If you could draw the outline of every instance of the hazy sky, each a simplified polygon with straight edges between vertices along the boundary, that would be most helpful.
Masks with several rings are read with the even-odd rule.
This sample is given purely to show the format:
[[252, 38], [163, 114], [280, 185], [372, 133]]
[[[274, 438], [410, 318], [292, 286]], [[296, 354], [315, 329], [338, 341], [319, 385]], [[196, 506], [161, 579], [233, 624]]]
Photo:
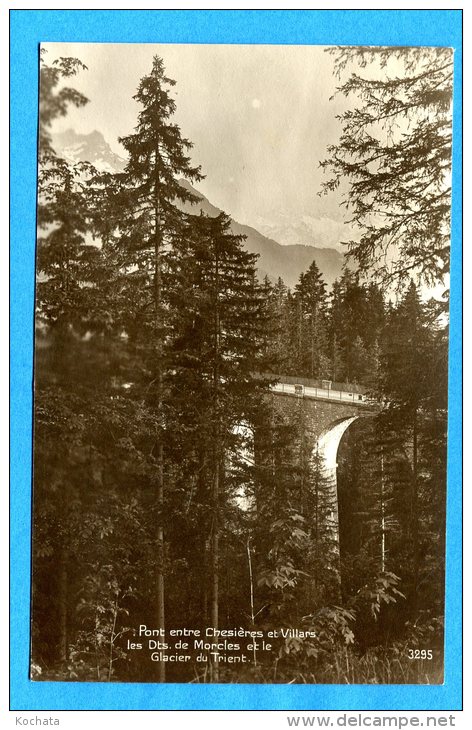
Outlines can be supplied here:
[[322, 174], [317, 164], [326, 154], [326, 146], [338, 138], [339, 125], [335, 118], [345, 103], [343, 99], [328, 101], [335, 88], [331, 57], [320, 47], [307, 46], [72, 44], [45, 44], [48, 64], [57, 56], [77, 56], [88, 66], [88, 71], [82, 72], [70, 82], [91, 100], [84, 108], [71, 110], [67, 117], [57, 122], [54, 131], [61, 131], [70, 127], [83, 134], [98, 129], [116, 152], [124, 154], [116, 138], [132, 133], [140, 107], [132, 98], [141, 77], [150, 72], [155, 53], [163, 57], [167, 74], [178, 82], [173, 91], [177, 106], [175, 120], [181, 128], [182, 134], [193, 142], [192, 161], [201, 165], [206, 178], [198, 187], [213, 203], [241, 221], [255, 225], [262, 219], [273, 221], [286, 214], [292, 221], [307, 215], [316, 219], [323, 229], [323, 221], [335, 237], [342, 217], [336, 197], [317, 198]]

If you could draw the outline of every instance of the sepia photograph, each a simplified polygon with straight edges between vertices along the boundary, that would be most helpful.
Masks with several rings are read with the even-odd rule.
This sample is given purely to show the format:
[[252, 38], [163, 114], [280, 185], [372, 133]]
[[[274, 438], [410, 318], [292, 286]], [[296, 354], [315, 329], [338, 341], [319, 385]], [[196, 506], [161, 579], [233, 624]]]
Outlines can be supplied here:
[[439, 46], [366, 46], [84, 43], [47, 42], [39, 47], [39, 109], [35, 316], [30, 679], [36, 682], [363, 685], [441, 685], [444, 680], [445, 575], [453, 49]]

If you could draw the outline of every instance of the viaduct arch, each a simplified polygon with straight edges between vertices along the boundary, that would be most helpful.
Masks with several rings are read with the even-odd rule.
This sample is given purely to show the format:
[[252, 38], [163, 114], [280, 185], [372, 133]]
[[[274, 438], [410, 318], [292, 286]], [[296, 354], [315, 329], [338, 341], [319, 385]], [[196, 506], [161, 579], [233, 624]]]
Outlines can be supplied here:
[[301, 383], [294, 382], [296, 378], [282, 379], [272, 388], [270, 397], [273, 401], [274, 407], [287, 421], [300, 423], [304, 432], [303, 437], [308, 440], [307, 444], [311, 452], [317, 452], [321, 460], [323, 473], [332, 491], [334, 505], [330, 520], [336, 545], [334, 559], [339, 559], [339, 526], [337, 476], [337, 455], [339, 445], [344, 434], [352, 423], [361, 418], [371, 417], [380, 411], [380, 406], [368, 400], [365, 395], [366, 389], [358, 386], [349, 390], [347, 386], [342, 386], [343, 390], [330, 387], [322, 387], [326, 383], [305, 380]]

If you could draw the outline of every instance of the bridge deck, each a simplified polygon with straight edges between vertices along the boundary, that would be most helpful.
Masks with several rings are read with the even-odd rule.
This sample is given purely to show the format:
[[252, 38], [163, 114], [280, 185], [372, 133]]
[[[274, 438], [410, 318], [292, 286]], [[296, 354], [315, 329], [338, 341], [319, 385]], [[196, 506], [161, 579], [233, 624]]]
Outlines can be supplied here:
[[283, 395], [292, 396], [303, 398], [326, 400], [333, 402], [349, 403], [354, 406], [372, 408], [372, 404], [363, 394], [337, 390], [306, 386], [279, 382], [271, 387], [272, 392]]

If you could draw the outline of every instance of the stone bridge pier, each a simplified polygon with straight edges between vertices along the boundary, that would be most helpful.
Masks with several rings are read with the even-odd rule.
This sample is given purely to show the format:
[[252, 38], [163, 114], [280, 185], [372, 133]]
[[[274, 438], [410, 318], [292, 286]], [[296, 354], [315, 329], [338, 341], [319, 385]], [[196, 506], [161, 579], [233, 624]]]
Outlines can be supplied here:
[[339, 561], [339, 530], [337, 476], [337, 458], [338, 448], [342, 437], [351, 424], [359, 418], [372, 417], [379, 411], [378, 406], [371, 404], [364, 399], [353, 399], [351, 403], [339, 398], [306, 397], [302, 390], [301, 394], [273, 391], [270, 396], [275, 410], [289, 423], [299, 423], [307, 449], [312, 453], [317, 453], [321, 461], [323, 475], [328, 483], [332, 498], [331, 502], [333, 506], [330, 519], [335, 545], [333, 559]]

